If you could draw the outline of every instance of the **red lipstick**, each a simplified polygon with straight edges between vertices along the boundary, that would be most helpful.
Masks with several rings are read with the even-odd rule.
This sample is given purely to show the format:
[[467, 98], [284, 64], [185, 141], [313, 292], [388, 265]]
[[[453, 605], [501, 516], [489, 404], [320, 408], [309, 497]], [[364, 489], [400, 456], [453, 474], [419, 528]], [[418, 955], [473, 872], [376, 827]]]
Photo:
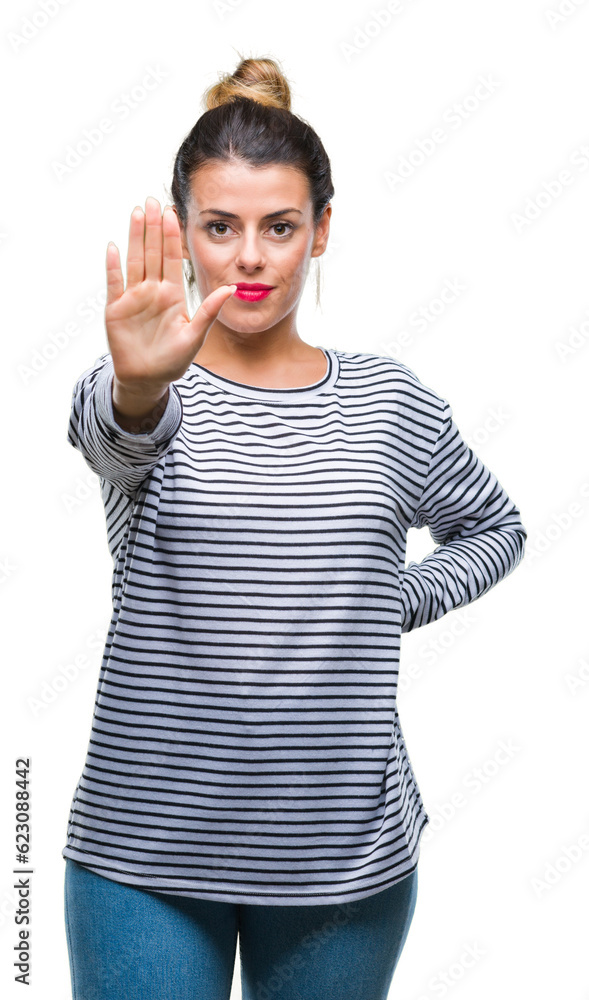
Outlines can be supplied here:
[[259, 283], [252, 283], [238, 282], [236, 291], [233, 296], [246, 301], [258, 301], [267, 297], [273, 289], [273, 286]]

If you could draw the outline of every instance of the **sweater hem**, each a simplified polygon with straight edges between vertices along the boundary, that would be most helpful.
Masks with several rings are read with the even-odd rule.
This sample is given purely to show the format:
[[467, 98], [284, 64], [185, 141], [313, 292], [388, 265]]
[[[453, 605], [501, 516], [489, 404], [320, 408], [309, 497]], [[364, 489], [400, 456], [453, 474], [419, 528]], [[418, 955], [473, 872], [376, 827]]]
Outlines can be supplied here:
[[61, 850], [64, 860], [70, 859], [97, 874], [130, 887], [165, 895], [173, 895], [236, 904], [293, 906], [298, 905], [328, 905], [350, 903], [384, 891], [406, 878], [416, 870], [419, 858], [421, 835], [430, 818], [422, 811], [420, 824], [415, 835], [414, 847], [403, 869], [392, 876], [387, 877], [382, 873], [376, 876], [374, 881], [360, 888], [347, 890], [340, 885], [333, 891], [280, 893], [279, 888], [267, 892], [240, 890], [207, 889], [200, 887], [191, 890], [186, 886], [162, 888], [172, 880], [159, 877], [150, 877], [127, 871], [122, 867], [117, 867], [107, 858], [67, 845]]

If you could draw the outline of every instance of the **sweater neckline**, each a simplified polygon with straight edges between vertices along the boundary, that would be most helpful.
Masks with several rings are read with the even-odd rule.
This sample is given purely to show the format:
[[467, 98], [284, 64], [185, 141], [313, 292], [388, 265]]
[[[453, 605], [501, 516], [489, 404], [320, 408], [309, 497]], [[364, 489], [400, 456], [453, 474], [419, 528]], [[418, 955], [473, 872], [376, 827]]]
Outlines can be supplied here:
[[317, 381], [306, 386], [283, 388], [272, 388], [255, 386], [238, 382], [212, 372], [193, 361], [190, 367], [198, 370], [199, 375], [206, 381], [230, 394], [235, 394], [250, 398], [274, 401], [294, 399], [298, 400], [314, 396], [331, 389], [337, 380], [339, 373], [339, 359], [333, 349], [325, 349], [321, 347], [327, 361], [327, 369], [324, 375]]

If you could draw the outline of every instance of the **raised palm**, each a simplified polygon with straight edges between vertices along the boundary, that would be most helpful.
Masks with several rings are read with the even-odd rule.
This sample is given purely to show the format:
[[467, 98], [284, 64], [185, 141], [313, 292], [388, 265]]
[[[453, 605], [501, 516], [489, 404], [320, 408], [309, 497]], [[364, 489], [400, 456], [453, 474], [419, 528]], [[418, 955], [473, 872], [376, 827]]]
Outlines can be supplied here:
[[131, 215], [127, 264], [127, 285], [125, 289], [118, 248], [111, 242], [107, 250], [107, 301], [105, 309], [105, 325], [115, 375], [120, 385], [131, 390], [162, 391], [173, 381], [182, 377], [205, 340], [206, 335], [224, 303], [235, 291], [235, 285], [221, 285], [205, 298], [191, 320], [187, 312], [183, 281], [182, 244], [178, 219], [172, 208], [166, 206], [162, 214], [159, 203], [155, 198], [147, 198], [145, 212], [137, 207]]

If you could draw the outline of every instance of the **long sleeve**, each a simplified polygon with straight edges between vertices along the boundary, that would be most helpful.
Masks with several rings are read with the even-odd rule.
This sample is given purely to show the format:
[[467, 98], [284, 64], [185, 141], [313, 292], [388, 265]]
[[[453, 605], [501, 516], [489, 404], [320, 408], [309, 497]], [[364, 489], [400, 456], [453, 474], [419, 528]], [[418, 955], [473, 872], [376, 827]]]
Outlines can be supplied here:
[[401, 596], [404, 612], [401, 632], [406, 632], [439, 619], [450, 610], [464, 606], [477, 599], [514, 569], [522, 559], [527, 535], [518, 510], [494, 475], [464, 442], [454, 421], [450, 404], [445, 400], [441, 428], [433, 450], [421, 498], [410, 526], [420, 528], [427, 524], [437, 548], [419, 563], [409, 562], [402, 574]]
[[167, 406], [153, 430], [137, 434], [124, 430], [114, 419], [112, 403], [112, 387], [114, 368], [111, 355], [107, 354], [98, 359], [93, 366], [83, 373], [74, 386], [68, 430], [68, 442], [81, 452], [92, 471], [116, 487], [123, 494], [132, 497], [160, 459], [170, 447], [182, 424], [183, 412], [181, 396], [174, 383], [170, 384]]

